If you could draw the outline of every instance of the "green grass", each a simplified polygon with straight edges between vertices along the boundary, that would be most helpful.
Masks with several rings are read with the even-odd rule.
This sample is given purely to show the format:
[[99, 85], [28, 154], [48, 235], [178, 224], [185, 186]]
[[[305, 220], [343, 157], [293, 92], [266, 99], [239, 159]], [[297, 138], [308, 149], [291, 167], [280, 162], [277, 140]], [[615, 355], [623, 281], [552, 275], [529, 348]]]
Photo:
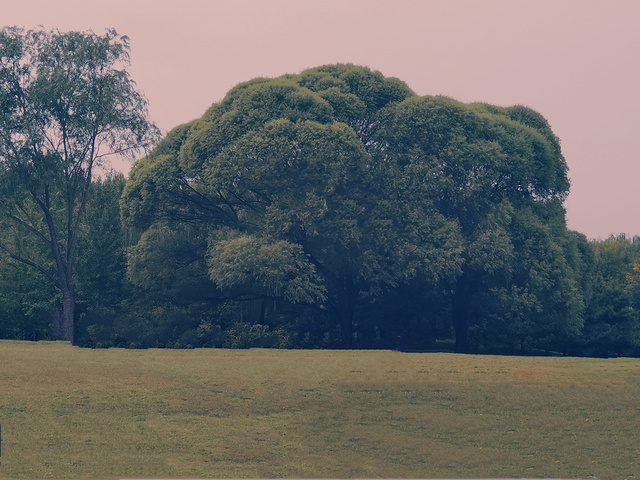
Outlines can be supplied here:
[[413, 477], [430, 478], [535, 477], [615, 479], [640, 477], [640, 359], [593, 359], [474, 356], [367, 351], [195, 350], [87, 350], [56, 342], [33, 343], [0, 341], [0, 423], [2, 427], [0, 478], [265, 477]]

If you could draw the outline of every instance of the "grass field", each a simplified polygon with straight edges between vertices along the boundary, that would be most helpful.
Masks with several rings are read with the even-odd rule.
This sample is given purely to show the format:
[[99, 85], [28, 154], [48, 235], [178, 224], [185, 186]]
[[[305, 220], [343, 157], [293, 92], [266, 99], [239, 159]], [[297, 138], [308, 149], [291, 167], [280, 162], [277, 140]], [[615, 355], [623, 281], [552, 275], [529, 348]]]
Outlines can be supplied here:
[[56, 342], [33, 343], [0, 341], [0, 420], [2, 439], [0, 478], [73, 478], [168, 477], [178, 478], [253, 477], [413, 477], [430, 478], [535, 477], [616, 479], [640, 477], [640, 359], [533, 358], [442, 354], [415, 354], [384, 351], [186, 350], [87, 350]]

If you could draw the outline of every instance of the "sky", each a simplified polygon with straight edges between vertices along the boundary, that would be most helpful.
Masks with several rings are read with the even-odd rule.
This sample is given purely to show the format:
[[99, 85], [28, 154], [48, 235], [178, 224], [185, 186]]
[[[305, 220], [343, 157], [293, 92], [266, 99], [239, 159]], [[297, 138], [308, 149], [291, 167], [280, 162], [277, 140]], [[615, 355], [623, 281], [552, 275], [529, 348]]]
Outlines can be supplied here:
[[[351, 63], [366, 66], [406, 82], [418, 95], [445, 95], [464, 102], [486, 102], [504, 106], [519, 104], [529, 106], [545, 116], [561, 142], [572, 185], [566, 204], [568, 227], [592, 238], [605, 238], [612, 234], [640, 235], [640, 14], [640, 0], [55, 0], [1, 0], [0, 17], [4, 26], [41, 27], [104, 33], [110, 27], [131, 39], [131, 75], [148, 100], [151, 120], [165, 131], [201, 116], [211, 104], [221, 100], [234, 85], [258, 77], [274, 77], [329, 63]], [[127, 173], [129, 165], [118, 166]]]

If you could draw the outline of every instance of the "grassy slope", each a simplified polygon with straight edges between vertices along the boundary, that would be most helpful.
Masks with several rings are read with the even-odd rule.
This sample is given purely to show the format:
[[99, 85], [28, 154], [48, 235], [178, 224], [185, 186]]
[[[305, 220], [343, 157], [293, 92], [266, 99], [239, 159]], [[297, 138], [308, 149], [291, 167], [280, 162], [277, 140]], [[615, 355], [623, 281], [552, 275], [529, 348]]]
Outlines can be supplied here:
[[640, 476], [640, 423], [640, 359], [525, 358], [439, 354], [410, 354], [386, 351], [170, 350], [84, 350], [61, 343], [0, 342], [0, 423], [3, 427], [0, 478], [236, 477], [547, 477], [610, 479]]

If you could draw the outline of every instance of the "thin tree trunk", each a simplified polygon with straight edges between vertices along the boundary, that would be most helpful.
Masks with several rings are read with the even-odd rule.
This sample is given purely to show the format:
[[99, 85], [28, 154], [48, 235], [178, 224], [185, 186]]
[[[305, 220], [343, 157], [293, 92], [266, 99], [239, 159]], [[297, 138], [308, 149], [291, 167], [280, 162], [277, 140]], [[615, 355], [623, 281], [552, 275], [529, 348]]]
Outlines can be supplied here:
[[468, 318], [464, 311], [458, 311], [453, 313], [453, 325], [455, 333], [455, 353], [468, 353]]
[[467, 284], [467, 279], [463, 276], [457, 280], [455, 289], [452, 300], [452, 323], [455, 334], [455, 353], [468, 353], [469, 348], [468, 341], [469, 317], [469, 311], [471, 296]]
[[351, 347], [353, 343], [353, 317], [347, 311], [341, 312], [340, 327], [342, 342], [345, 347]]
[[266, 304], [267, 300], [266, 299], [262, 299], [260, 305], [260, 310], [259, 319], [258, 323], [261, 325], [265, 325]]
[[352, 347], [354, 339], [354, 322], [357, 299], [359, 293], [353, 282], [353, 276], [342, 277], [342, 283], [339, 288], [337, 309], [340, 317], [340, 327], [342, 340], [344, 347]]

